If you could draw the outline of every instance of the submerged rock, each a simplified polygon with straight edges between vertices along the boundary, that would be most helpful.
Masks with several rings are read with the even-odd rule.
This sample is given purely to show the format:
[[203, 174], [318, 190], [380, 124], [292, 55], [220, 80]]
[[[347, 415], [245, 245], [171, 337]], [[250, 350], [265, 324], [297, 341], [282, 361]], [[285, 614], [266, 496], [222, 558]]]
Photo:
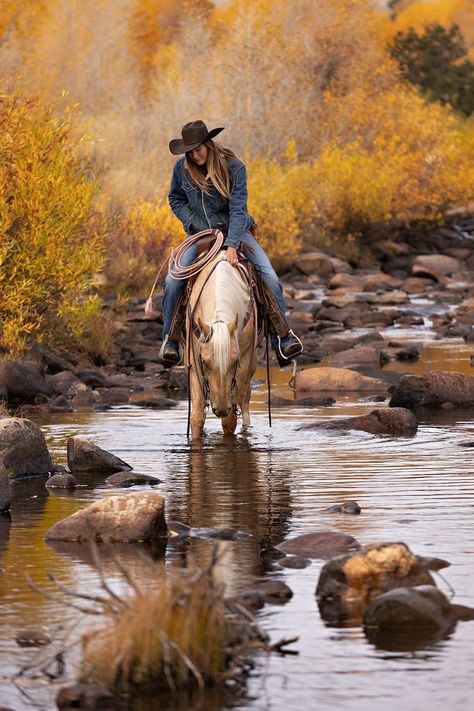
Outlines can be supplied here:
[[278, 407], [311, 408], [328, 407], [335, 404], [336, 400], [329, 396], [324, 397], [307, 397], [296, 399], [289, 399], [281, 397], [275, 397], [271, 399], [271, 403], [272, 407]]
[[357, 515], [361, 513], [361, 509], [357, 502], [353, 501], [349, 501], [338, 504], [325, 508], [324, 511], [330, 513], [340, 513], [348, 515]]
[[316, 590], [320, 612], [323, 619], [333, 622], [342, 623], [348, 620], [360, 620], [369, 602], [387, 591], [402, 586], [407, 587], [435, 584], [430, 574], [427, 561], [413, 554], [404, 543], [385, 543], [387, 544], [365, 546], [357, 552], [330, 560], [322, 568]]
[[0, 461], [7, 471], [10, 478], [14, 478], [23, 476], [44, 475], [53, 470], [53, 465], [43, 433], [37, 425], [28, 419], [11, 417], [0, 419]]
[[246, 593], [260, 593], [264, 598], [266, 603], [284, 602], [288, 601], [293, 595], [291, 588], [282, 581], [270, 580], [269, 581], [259, 582], [246, 591]]
[[423, 585], [412, 587], [401, 587], [393, 589], [379, 596], [369, 604], [364, 614], [363, 620], [365, 633], [370, 642], [381, 648], [392, 649], [416, 649], [434, 641], [449, 633], [454, 629], [457, 619], [452, 606], [444, 595], [437, 587], [430, 585]]
[[311, 560], [307, 558], [300, 556], [286, 556], [278, 560], [277, 559], [277, 564], [284, 568], [295, 569], [303, 569], [311, 565]]
[[67, 443], [67, 451], [68, 465], [71, 472], [78, 473], [96, 472], [111, 473], [122, 471], [130, 471], [134, 468], [114, 455], [102, 449], [89, 440], [81, 437], [70, 437]]
[[474, 377], [457, 372], [441, 371], [434, 371], [421, 376], [403, 375], [399, 380], [392, 395], [390, 402], [390, 407], [401, 407], [414, 408], [422, 406], [442, 406], [448, 403], [454, 406], [474, 407]]
[[68, 473], [56, 473], [49, 478], [46, 483], [46, 487], [51, 488], [69, 489], [74, 488], [78, 486], [78, 481], [72, 474]]
[[388, 435], [409, 436], [415, 434], [418, 426], [417, 421], [414, 415], [410, 410], [402, 408], [393, 408], [395, 409], [382, 408], [373, 411], [367, 415], [337, 419], [321, 422], [305, 424], [295, 428], [299, 430], [358, 430], [377, 435]]
[[106, 479], [107, 484], [119, 487], [130, 487], [136, 485], [156, 485], [161, 483], [161, 480], [156, 477], [137, 473], [119, 472], [113, 474]]
[[276, 548], [286, 554], [292, 554], [304, 556], [310, 558], [320, 558], [324, 559], [340, 553], [359, 548], [359, 544], [355, 538], [347, 534], [336, 531], [321, 531], [313, 533], [304, 534], [280, 543]]
[[164, 513], [165, 509], [164, 500], [160, 495], [154, 492], [144, 492], [110, 497], [97, 501], [83, 509], [54, 524], [46, 533], [45, 541], [75, 541], [80, 542], [89, 541], [132, 542], [136, 541], [151, 542], [166, 536], [167, 530]]

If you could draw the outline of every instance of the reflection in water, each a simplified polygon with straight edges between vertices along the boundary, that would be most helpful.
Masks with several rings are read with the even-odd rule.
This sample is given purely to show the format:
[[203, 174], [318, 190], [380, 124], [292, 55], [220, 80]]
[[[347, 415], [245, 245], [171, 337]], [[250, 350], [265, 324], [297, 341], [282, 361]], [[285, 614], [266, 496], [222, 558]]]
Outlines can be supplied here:
[[[286, 537], [291, 510], [291, 495], [288, 482], [289, 472], [275, 464], [273, 451], [255, 451], [247, 437], [224, 437], [219, 435], [208, 439], [203, 445], [194, 445], [189, 449], [186, 493], [178, 506], [170, 499], [168, 505], [169, 518], [178, 519], [192, 528], [209, 527], [230, 527], [249, 533], [250, 537], [234, 543], [220, 543], [221, 559], [219, 570], [231, 594], [266, 572], [271, 564], [273, 547]], [[208, 542], [194, 540], [184, 544], [185, 550], [192, 551], [193, 559], [203, 567], [208, 561], [211, 549]]]
[[[65, 461], [65, 442], [70, 435], [83, 435], [129, 462], [137, 471], [158, 476], [163, 482], [157, 490], [165, 497], [168, 517], [195, 527], [231, 527], [251, 534], [250, 538], [217, 544], [224, 555], [219, 573], [232, 593], [260, 576], [284, 579], [295, 595], [285, 607], [268, 607], [261, 612], [261, 622], [275, 639], [300, 635], [298, 658], [273, 656], [268, 661], [268, 680], [249, 679], [249, 697], [234, 704], [244, 711], [310, 707], [355, 711], [373, 711], [397, 709], [402, 703], [405, 711], [418, 711], [424, 707], [467, 709], [471, 700], [470, 671], [474, 664], [474, 623], [462, 623], [442, 641], [428, 641], [422, 652], [405, 651], [382, 652], [366, 639], [361, 626], [337, 629], [324, 625], [317, 608], [315, 589], [322, 561], [315, 561], [306, 569], [282, 569], [276, 565], [272, 546], [288, 537], [320, 530], [338, 530], [355, 536], [361, 544], [404, 540], [416, 554], [442, 557], [453, 563], [445, 575], [456, 591], [456, 603], [474, 605], [472, 582], [474, 475], [472, 449], [458, 446], [474, 437], [473, 413], [456, 410], [425, 413], [416, 437], [409, 440], [350, 433], [344, 437], [319, 431], [297, 432], [296, 424], [369, 412], [375, 405], [357, 399], [355, 393], [338, 398], [337, 405], [328, 409], [275, 409], [273, 430], [268, 430], [264, 387], [255, 393], [252, 408], [254, 425], [249, 434], [227, 439], [219, 432], [219, 422], [209, 417], [208, 432], [201, 448], [190, 448], [185, 438], [186, 424], [185, 403], [171, 413], [119, 407], [108, 413], [73, 413], [39, 420], [57, 462]], [[46, 545], [42, 536], [52, 524], [90, 502], [107, 495], [126, 494], [130, 489], [108, 489], [101, 478], [85, 478], [71, 496], [46, 491], [43, 480], [14, 482], [11, 526], [0, 518], [0, 601], [0, 659], [4, 680], [28, 660], [29, 651], [18, 648], [14, 641], [16, 629], [41, 624], [51, 633], [68, 623], [69, 612], [29, 590], [24, 575], [27, 570], [41, 587], [52, 590], [45, 573], [48, 569], [69, 586], [91, 592], [98, 589], [98, 576], [86, 548], [72, 545], [67, 551]], [[206, 562], [213, 542], [204, 540], [190, 540], [179, 550], [168, 544], [165, 565], [186, 566], [193, 558]], [[119, 558], [151, 586], [154, 579], [147, 579], [148, 559], [131, 546], [120, 549]], [[6, 682], [0, 689], [0, 703], [19, 711], [32, 707]], [[355, 499], [363, 509], [359, 517], [324, 513], [326, 506]], [[427, 352], [428, 370], [447, 367], [450, 353], [433, 344]], [[292, 397], [286, 385], [288, 372], [273, 373], [274, 396]], [[471, 372], [465, 346], [454, 349], [454, 360], [465, 359], [453, 369]], [[44, 684], [34, 692], [47, 708], [54, 708], [51, 693]], [[230, 700], [210, 697], [202, 709], [229, 709]], [[115, 587], [122, 585], [109, 560], [104, 563]], [[402, 365], [404, 370], [422, 372], [423, 362]], [[154, 709], [154, 701], [144, 700], [139, 711]]]
[[435, 629], [427, 627], [421, 627], [409, 629], [384, 631], [370, 628], [365, 628], [365, 633], [368, 641], [378, 649], [393, 652], [412, 652], [425, 650], [432, 651], [434, 647], [447, 640], [453, 635], [457, 624], [454, 621], [448, 629]]

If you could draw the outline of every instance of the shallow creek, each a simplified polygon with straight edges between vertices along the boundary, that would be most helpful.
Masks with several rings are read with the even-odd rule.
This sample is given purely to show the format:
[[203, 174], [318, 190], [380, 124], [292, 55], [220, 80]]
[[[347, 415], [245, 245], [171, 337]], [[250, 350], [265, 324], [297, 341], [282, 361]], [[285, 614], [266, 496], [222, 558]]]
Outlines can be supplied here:
[[[405, 711], [429, 708], [472, 708], [472, 670], [474, 666], [474, 622], [461, 622], [447, 639], [407, 651], [378, 649], [367, 641], [361, 628], [327, 627], [320, 617], [314, 593], [322, 560], [302, 570], [280, 569], [272, 547], [286, 538], [317, 530], [338, 530], [352, 534], [362, 543], [404, 540], [416, 554], [446, 558], [452, 565], [442, 572], [456, 592], [455, 602], [474, 606], [474, 449], [459, 447], [460, 443], [474, 440], [474, 411], [439, 411], [423, 415], [417, 435], [411, 438], [376, 437], [362, 433], [295, 432], [299, 422], [364, 413], [380, 406], [358, 400], [356, 395], [341, 396], [333, 408], [310, 410], [296, 408], [274, 410], [271, 431], [266, 418], [266, 386], [255, 388], [253, 399], [253, 427], [248, 435], [224, 439], [214, 417], [207, 422], [207, 435], [201, 448], [191, 449], [186, 440], [186, 406], [163, 412], [130, 407], [116, 408], [107, 413], [83, 412], [38, 419], [56, 461], [65, 464], [65, 442], [70, 435], [83, 435], [129, 462], [137, 472], [153, 474], [163, 480], [156, 490], [165, 497], [167, 516], [194, 527], [227, 526], [252, 534], [247, 539], [217, 544], [225, 551], [218, 572], [231, 595], [260, 577], [284, 580], [295, 594], [286, 605], [266, 606], [257, 618], [274, 640], [299, 634], [298, 655], [260, 659], [259, 673], [249, 679], [245, 697], [229, 702], [209, 698], [200, 708], [213, 709], [342, 709], [373, 711], [403, 707]], [[41, 539], [50, 525], [96, 498], [132, 491], [106, 488], [99, 479], [69, 493], [45, 490], [44, 480], [15, 482], [11, 526], [5, 518], [0, 521], [0, 676], [0, 703], [18, 710], [34, 707], [8, 680], [38, 652], [16, 646], [15, 633], [25, 627], [42, 625], [53, 638], [58, 628], [73, 624], [78, 614], [32, 592], [24, 579], [27, 571], [44, 590], [53, 590], [45, 572], [49, 570], [70, 586], [87, 592], [97, 589], [99, 580], [86, 546], [76, 545], [50, 547]], [[444, 368], [470, 373], [471, 348], [462, 342], [427, 343], [419, 363], [388, 366], [415, 373]], [[184, 567], [192, 557], [202, 564], [208, 559], [212, 543], [194, 539], [181, 550], [168, 545], [165, 562], [170, 566]], [[120, 549], [120, 557], [146, 585], [152, 585], [146, 561], [133, 546]], [[25, 690], [44, 709], [55, 709], [53, 690], [38, 679]], [[346, 500], [356, 500], [363, 510], [359, 517], [325, 513], [323, 508]], [[289, 396], [288, 373], [275, 371], [273, 395]], [[114, 564], [104, 559], [104, 567], [111, 580], [120, 585]], [[156, 700], [134, 706], [143, 710], [158, 708]], [[449, 595], [449, 586], [437, 575], [439, 587]], [[178, 708], [165, 702], [159, 708]]]

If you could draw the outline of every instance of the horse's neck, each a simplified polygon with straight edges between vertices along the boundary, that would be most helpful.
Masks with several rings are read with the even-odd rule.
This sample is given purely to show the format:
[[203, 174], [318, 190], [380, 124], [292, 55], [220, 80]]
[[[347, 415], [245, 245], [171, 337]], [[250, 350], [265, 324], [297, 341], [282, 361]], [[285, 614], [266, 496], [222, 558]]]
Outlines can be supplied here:
[[[238, 313], [238, 323], [237, 332], [240, 333], [250, 298], [248, 289], [237, 269], [222, 258], [214, 269], [211, 264], [212, 271], [203, 288], [198, 309], [201, 313], [201, 319], [208, 324], [218, 321], [232, 321]], [[208, 277], [203, 274], [204, 280]]]

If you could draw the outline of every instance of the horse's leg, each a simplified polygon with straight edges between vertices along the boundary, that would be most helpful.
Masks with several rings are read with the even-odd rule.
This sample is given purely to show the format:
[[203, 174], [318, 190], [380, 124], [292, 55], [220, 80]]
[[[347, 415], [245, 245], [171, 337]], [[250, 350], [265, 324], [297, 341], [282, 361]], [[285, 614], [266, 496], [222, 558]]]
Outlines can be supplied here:
[[229, 415], [221, 419], [222, 426], [224, 434], [234, 434], [237, 424], [237, 416], [235, 413], [231, 412]]
[[242, 424], [243, 428], [250, 427], [251, 422], [250, 419], [250, 407], [251, 387], [250, 382], [247, 387], [246, 392], [242, 400], [241, 404], [242, 420]]
[[204, 424], [206, 418], [205, 411], [205, 404], [198, 379], [195, 372], [191, 371], [190, 384], [190, 394], [192, 406], [190, 422], [191, 422], [191, 432], [192, 440], [197, 440], [202, 436]]

